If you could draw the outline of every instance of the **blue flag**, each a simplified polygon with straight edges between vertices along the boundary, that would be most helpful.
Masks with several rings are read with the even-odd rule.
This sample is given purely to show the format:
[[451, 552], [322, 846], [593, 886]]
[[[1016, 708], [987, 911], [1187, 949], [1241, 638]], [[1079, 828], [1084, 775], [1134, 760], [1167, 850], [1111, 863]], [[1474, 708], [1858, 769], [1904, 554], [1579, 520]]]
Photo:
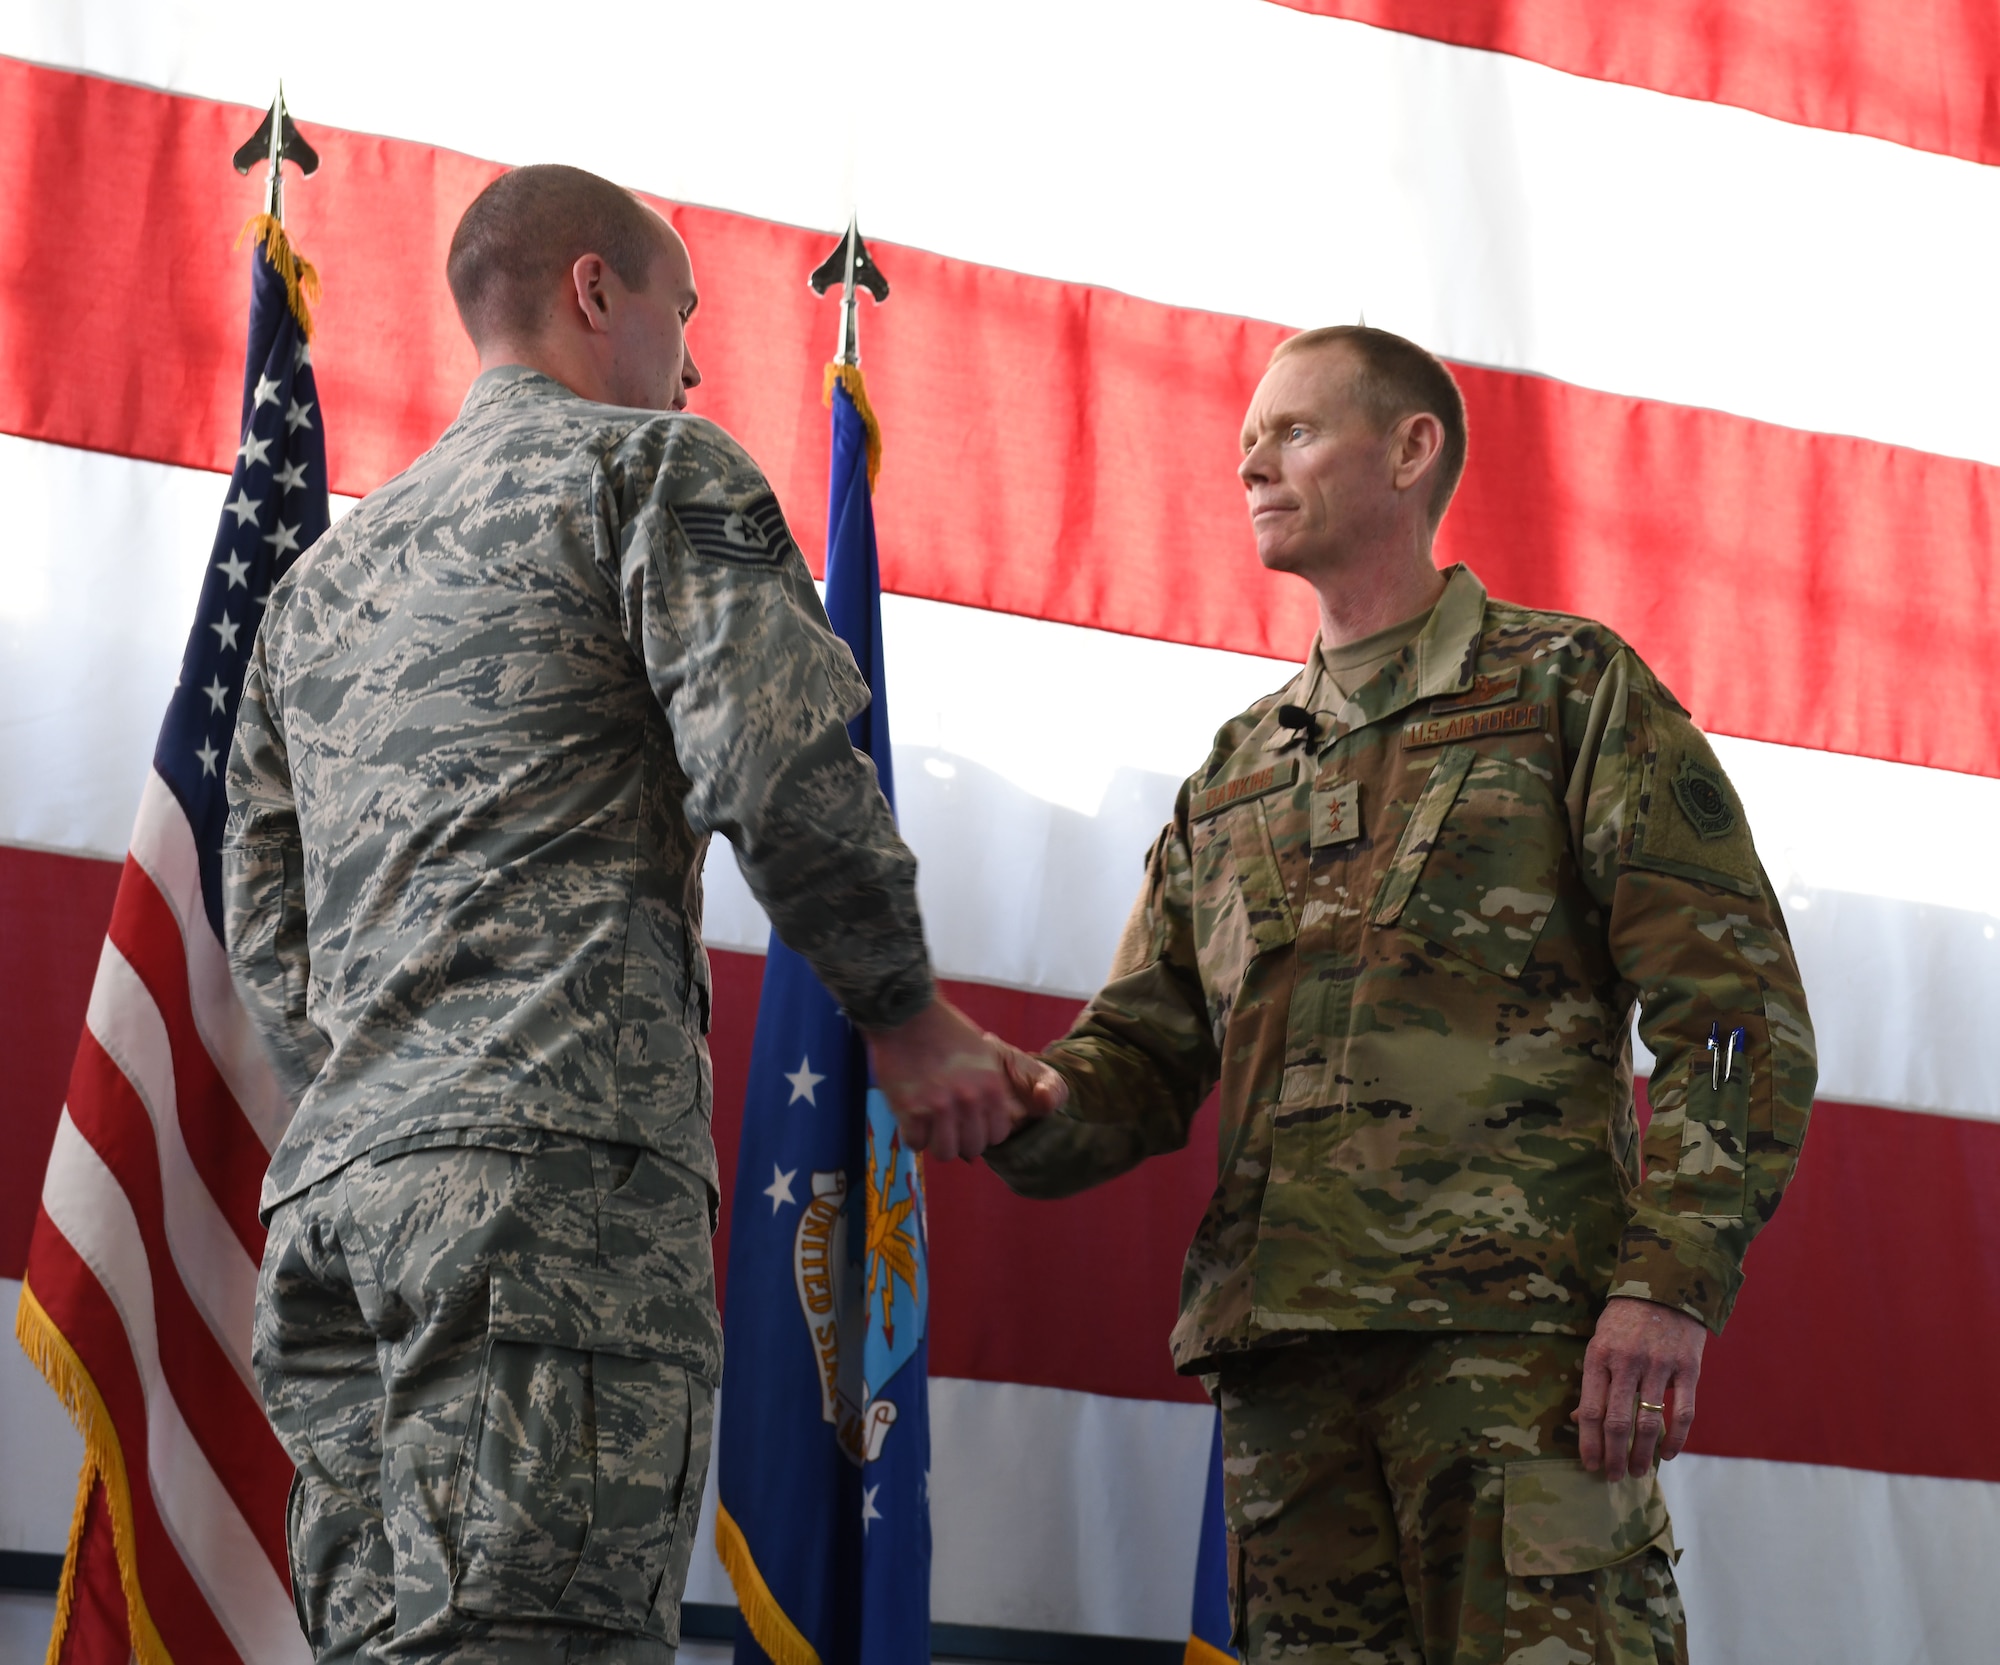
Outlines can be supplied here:
[[1219, 1412], [1215, 1423], [1200, 1532], [1188, 1643], [1185, 1652], [1185, 1665], [1224, 1665], [1237, 1659], [1232, 1643], [1232, 1617], [1223, 1494], [1221, 1426]]
[[[926, 1665], [930, 1658], [927, 1349], [928, 1259], [922, 1176], [869, 1072], [863, 1044], [805, 961], [772, 936], [746, 1093], [732, 1220], [725, 1326], [726, 1392], [719, 1426], [717, 1543], [745, 1619], [735, 1646], [738, 1665]], [[871, 453], [880, 451], [857, 368], [843, 365], [828, 379], [833, 431], [825, 601], [830, 619], [871, 684], [872, 705], [849, 725], [853, 745], [873, 758], [884, 795], [894, 804], [871, 493]]]

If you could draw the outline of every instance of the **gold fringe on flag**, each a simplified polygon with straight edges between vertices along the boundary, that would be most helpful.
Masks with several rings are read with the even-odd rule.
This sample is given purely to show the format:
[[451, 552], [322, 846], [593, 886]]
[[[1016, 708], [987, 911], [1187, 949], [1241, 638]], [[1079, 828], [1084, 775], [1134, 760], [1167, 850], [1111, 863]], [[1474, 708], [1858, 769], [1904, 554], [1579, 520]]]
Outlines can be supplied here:
[[256, 213], [247, 220], [236, 241], [237, 248], [247, 235], [263, 249], [285, 284], [288, 306], [308, 341], [313, 338], [313, 327], [307, 303], [318, 304], [321, 297], [320, 279], [315, 267], [298, 255], [280, 221], [267, 213]]
[[1191, 1635], [1186, 1646], [1183, 1665], [1238, 1665], [1237, 1656], [1219, 1649], [1200, 1637]]
[[833, 390], [837, 383], [845, 387], [865, 425], [869, 484], [872, 493], [880, 470], [882, 454], [882, 439], [880, 426], [869, 402], [860, 365], [831, 363], [826, 366], [823, 388], [823, 403], [831, 409]]
[[[759, 1646], [775, 1665], [821, 1665], [816, 1651], [784, 1612], [766, 1584], [735, 1521], [718, 1502], [715, 1531], [718, 1555], [733, 1584], [741, 1613]], [[830, 366], [853, 370], [858, 379], [858, 368]], [[829, 376], [828, 399], [833, 381]]]
[[171, 1658], [148, 1613], [138, 1579], [134, 1519], [128, 1478], [121, 1447], [106, 1406], [81, 1360], [24, 1281], [16, 1319], [16, 1336], [24, 1351], [61, 1400], [85, 1442], [86, 1451], [47, 1660], [49, 1665], [58, 1665], [75, 1598], [76, 1569], [92, 1486], [102, 1482], [110, 1510], [115, 1550], [126, 1607], [130, 1644], [138, 1665], [172, 1665]]

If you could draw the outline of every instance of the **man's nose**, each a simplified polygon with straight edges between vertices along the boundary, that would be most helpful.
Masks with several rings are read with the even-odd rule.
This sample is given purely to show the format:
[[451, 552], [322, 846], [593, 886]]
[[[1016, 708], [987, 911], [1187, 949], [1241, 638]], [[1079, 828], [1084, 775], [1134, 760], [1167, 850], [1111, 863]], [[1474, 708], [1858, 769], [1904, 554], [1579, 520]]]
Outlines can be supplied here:
[[692, 390], [700, 385], [702, 378], [690, 351], [684, 347], [684, 358], [682, 374], [682, 385], [685, 390]]
[[1268, 465], [1268, 453], [1265, 441], [1261, 438], [1244, 453], [1237, 471], [1240, 479], [1246, 488], [1257, 483], [1270, 480], [1274, 477]]

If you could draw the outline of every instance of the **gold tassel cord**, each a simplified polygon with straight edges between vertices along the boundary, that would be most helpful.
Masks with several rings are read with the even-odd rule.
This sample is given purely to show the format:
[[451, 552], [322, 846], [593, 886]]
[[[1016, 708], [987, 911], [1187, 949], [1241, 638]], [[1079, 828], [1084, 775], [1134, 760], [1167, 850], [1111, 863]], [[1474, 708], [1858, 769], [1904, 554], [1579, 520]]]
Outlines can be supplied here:
[[24, 1281], [16, 1318], [16, 1336], [25, 1353], [61, 1400], [85, 1442], [86, 1455], [48, 1656], [49, 1665], [58, 1665], [74, 1598], [75, 1564], [81, 1548], [80, 1535], [87, 1516], [88, 1489], [94, 1480], [103, 1484], [111, 1514], [115, 1552], [126, 1605], [129, 1638], [137, 1665], [172, 1665], [171, 1657], [148, 1613], [138, 1579], [134, 1517], [125, 1462], [108, 1410], [80, 1358]]
[[835, 384], [845, 387], [865, 426], [869, 485], [874, 490], [882, 459], [882, 439], [880, 426], [869, 402], [860, 365], [831, 363], [826, 366], [823, 388], [823, 403], [830, 409]]
[[736, 1523], [726, 1509], [718, 1504], [715, 1530], [718, 1555], [731, 1580], [743, 1618], [760, 1648], [775, 1665], [821, 1665], [815, 1649], [789, 1619], [767, 1586]]
[[60, 1645], [67, 1632], [74, 1605], [77, 1577], [83, 1539], [92, 1493], [101, 1478], [87, 1451], [80, 1471], [76, 1498], [66, 1552], [59, 1581], [48, 1665], [59, 1665]]
[[234, 246], [239, 247], [246, 236], [263, 249], [285, 284], [288, 306], [308, 341], [313, 338], [313, 327], [307, 303], [318, 304], [321, 297], [321, 282], [316, 268], [297, 253], [281, 223], [268, 213], [256, 213], [247, 220]]

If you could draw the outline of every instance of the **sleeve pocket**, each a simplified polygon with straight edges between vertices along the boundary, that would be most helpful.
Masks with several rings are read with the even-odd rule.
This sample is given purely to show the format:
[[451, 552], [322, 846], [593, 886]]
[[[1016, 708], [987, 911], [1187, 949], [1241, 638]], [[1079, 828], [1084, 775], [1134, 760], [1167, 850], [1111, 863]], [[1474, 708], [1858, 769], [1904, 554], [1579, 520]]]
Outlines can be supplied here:
[[534, 1286], [509, 1272], [495, 1272], [478, 1399], [463, 1451], [452, 1542], [451, 1584], [453, 1605], [488, 1618], [558, 1618], [624, 1632], [662, 1631], [664, 1618], [653, 1613], [672, 1567], [686, 1563], [684, 1520], [689, 1479], [698, 1490], [705, 1467], [709, 1406], [720, 1351], [713, 1320], [698, 1304], [616, 1274], [568, 1272]]

